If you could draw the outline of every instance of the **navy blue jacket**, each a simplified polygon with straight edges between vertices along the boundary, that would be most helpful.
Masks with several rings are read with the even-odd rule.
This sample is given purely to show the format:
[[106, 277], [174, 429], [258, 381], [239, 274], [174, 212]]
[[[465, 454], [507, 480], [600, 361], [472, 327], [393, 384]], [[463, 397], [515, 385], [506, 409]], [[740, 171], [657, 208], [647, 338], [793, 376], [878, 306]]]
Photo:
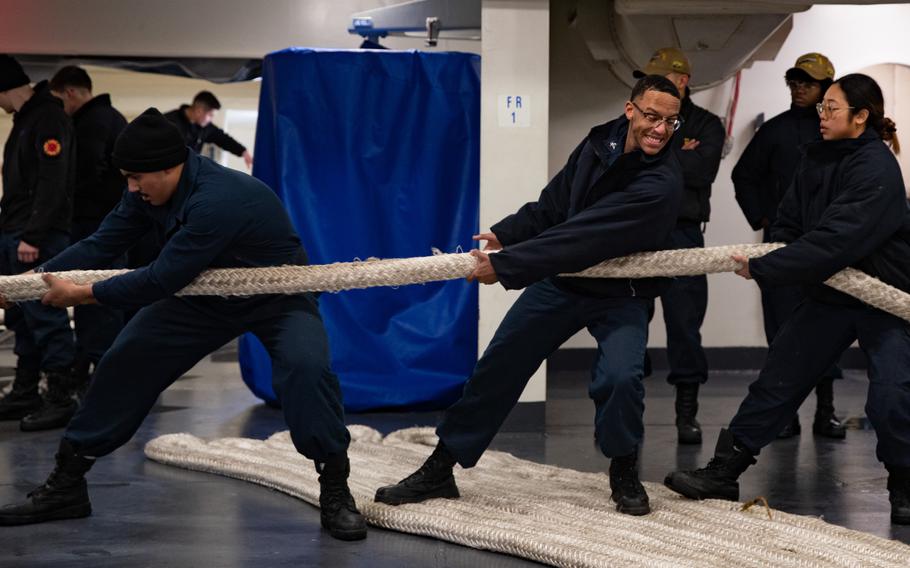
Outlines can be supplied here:
[[268, 186], [249, 175], [223, 167], [190, 151], [175, 193], [166, 205], [152, 206], [133, 193], [125, 193], [119, 205], [108, 215], [94, 234], [67, 249], [44, 265], [44, 270], [49, 272], [109, 266], [112, 261], [122, 255], [150, 229], [157, 230], [164, 245], [157, 259], [147, 266], [93, 285], [94, 296], [100, 303], [123, 308], [140, 307], [172, 295], [187, 285], [207, 268], [260, 267], [307, 263], [306, 254], [281, 202]]
[[[538, 201], [529, 203], [490, 228], [503, 246], [503, 250], [490, 256], [491, 261], [502, 285], [508, 289], [519, 289], [546, 278], [579, 271], [608, 259], [639, 252], [669, 248], [668, 235], [676, 224], [683, 188], [682, 171], [669, 143], [656, 156], [649, 156], [638, 150], [623, 154], [629, 121], [622, 117], [594, 128], [573, 152], [564, 168], [544, 188]], [[553, 279], [557, 286], [569, 291], [595, 297], [656, 297], [666, 283], [665, 279], [645, 279], [637, 280], [557, 277]]]
[[[725, 131], [719, 118], [712, 113], [694, 104], [689, 96], [687, 87], [687, 96], [682, 100], [680, 111], [683, 123], [670, 142], [673, 147], [682, 168], [685, 189], [680, 210], [679, 220], [680, 224], [703, 223], [709, 221], [711, 188], [718, 172], [725, 140]], [[700, 140], [699, 146], [693, 150], [681, 150], [682, 145], [690, 139]]]
[[749, 267], [753, 277], [762, 285], [805, 285], [809, 294], [817, 299], [833, 303], [857, 303], [853, 299], [820, 283], [845, 267], [854, 267], [910, 293], [910, 212], [898, 161], [876, 133], [867, 130], [857, 139], [815, 142], [806, 146], [794, 182], [782, 201], [771, 234], [772, 239], [790, 244], [761, 258], [750, 260]]
[[101, 94], [88, 101], [73, 114], [73, 120], [77, 145], [76, 156], [76, 178], [74, 202], [74, 219], [99, 223], [119, 202], [126, 187], [126, 183], [119, 170], [112, 165], [111, 158], [114, 143], [119, 135], [126, 126], [127, 122], [120, 112], [113, 108], [109, 94]]
[[40, 248], [51, 231], [70, 233], [73, 210], [73, 196], [76, 170], [75, 166], [76, 150], [72, 121], [64, 112], [62, 101], [49, 93], [46, 80], [35, 85], [33, 96], [13, 116], [13, 126], [5, 146], [2, 170], [3, 194], [0, 200], [0, 230], [9, 233], [20, 233], [23, 241]]
[[802, 155], [800, 149], [801, 145], [821, 139], [819, 128], [819, 117], [814, 107], [806, 108], [791, 106], [791, 109], [776, 116], [761, 126], [743, 153], [732, 172], [736, 198], [747, 220], [753, 229], [760, 230], [762, 217], [773, 223], [780, 202], [791, 183]]

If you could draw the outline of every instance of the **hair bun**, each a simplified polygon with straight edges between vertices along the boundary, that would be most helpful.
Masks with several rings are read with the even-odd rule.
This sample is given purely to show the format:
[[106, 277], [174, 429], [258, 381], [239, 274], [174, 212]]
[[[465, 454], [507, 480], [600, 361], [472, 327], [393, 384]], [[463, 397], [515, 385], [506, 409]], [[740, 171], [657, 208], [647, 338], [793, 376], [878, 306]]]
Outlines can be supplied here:
[[896, 132], [897, 130], [895, 122], [889, 117], [883, 117], [882, 122], [881, 139], [889, 144], [893, 152], [896, 154], [900, 154], [900, 146]]

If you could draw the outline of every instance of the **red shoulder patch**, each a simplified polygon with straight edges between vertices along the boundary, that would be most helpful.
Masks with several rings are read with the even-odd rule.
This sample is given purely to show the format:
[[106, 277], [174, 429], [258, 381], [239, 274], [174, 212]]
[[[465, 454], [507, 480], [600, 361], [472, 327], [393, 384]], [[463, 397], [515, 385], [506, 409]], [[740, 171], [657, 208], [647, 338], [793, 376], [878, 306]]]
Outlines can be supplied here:
[[43, 144], [43, 151], [47, 156], [51, 157], [55, 157], [59, 155], [62, 150], [62, 145], [57, 139], [51, 138], [46, 140]]

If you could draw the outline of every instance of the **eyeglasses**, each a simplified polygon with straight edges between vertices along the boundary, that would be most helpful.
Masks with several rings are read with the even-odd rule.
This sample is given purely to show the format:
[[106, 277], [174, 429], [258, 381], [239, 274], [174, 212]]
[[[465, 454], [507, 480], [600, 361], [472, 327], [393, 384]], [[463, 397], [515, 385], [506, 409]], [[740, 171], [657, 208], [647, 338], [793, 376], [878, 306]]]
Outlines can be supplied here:
[[820, 117], [821, 116], [832, 116], [834, 112], [844, 109], [853, 109], [856, 108], [852, 106], [838, 107], [832, 107], [829, 102], [828, 104], [820, 102], [815, 105], [815, 107]]
[[630, 101], [634, 108], [639, 111], [648, 123], [653, 127], [658, 126], [661, 122], [665, 122], [669, 128], [675, 131], [679, 129], [683, 122], [682, 118], [678, 116], [670, 117], [664, 117], [658, 114], [643, 111], [636, 103]]
[[820, 83], [811, 81], [789, 80], [785, 80], [786, 84], [790, 90], [809, 90], [816, 86], [820, 87]]

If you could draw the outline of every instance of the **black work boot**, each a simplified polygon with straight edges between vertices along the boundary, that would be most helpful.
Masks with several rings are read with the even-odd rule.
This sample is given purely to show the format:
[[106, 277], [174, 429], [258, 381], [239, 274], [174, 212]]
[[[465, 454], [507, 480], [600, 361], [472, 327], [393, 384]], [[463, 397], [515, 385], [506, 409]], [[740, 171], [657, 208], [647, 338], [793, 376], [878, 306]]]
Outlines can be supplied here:
[[0, 399], [0, 420], [18, 420], [40, 408], [43, 403], [38, 391], [38, 385], [40, 378], [39, 368], [29, 368], [17, 367], [11, 391]]
[[796, 415], [791, 422], [784, 427], [777, 435], [777, 439], [786, 439], [794, 437], [801, 434], [801, 427], [798, 415]]
[[437, 498], [459, 498], [460, 494], [454, 479], [453, 470], [456, 460], [440, 441], [433, 452], [418, 470], [395, 485], [385, 486], [378, 489], [375, 496], [374, 501], [392, 505], [421, 502], [428, 499]]
[[342, 540], [360, 540], [366, 538], [367, 534], [366, 522], [356, 507], [354, 499], [350, 492], [347, 482], [350, 470], [350, 466], [347, 454], [332, 455], [324, 462], [316, 462], [316, 469], [319, 474], [320, 492], [321, 525], [328, 530], [332, 537]]
[[716, 445], [715, 454], [706, 467], [697, 470], [670, 472], [663, 482], [667, 487], [691, 499], [722, 499], [735, 501], [739, 499], [739, 488], [738, 477], [757, 460], [743, 448], [737, 447], [734, 437], [728, 430], [722, 429]]
[[676, 385], [676, 398], [675, 402], [676, 416], [676, 425], [678, 432], [678, 442], [681, 444], [701, 444], [702, 440], [702, 434], [700, 424], [696, 419], [696, 415], [698, 410], [698, 399], [699, 383], [681, 383]]
[[74, 396], [74, 381], [70, 370], [63, 371], [46, 371], [48, 389], [44, 397], [43, 403], [40, 409], [22, 418], [20, 425], [21, 431], [37, 431], [65, 427], [76, 411], [78, 404]]
[[78, 356], [76, 362], [74, 362], [72, 372], [72, 390], [78, 404], [81, 404], [89, 385], [92, 375], [92, 362], [86, 358]]
[[846, 428], [838, 419], [835, 415], [835, 411], [833, 401], [833, 378], [823, 378], [816, 387], [817, 404], [815, 416], [813, 424], [813, 433], [820, 436], [835, 439], [844, 439], [846, 436]]
[[889, 498], [891, 505], [891, 520], [893, 524], [910, 525], [910, 467], [905, 467], [891, 466], [886, 463], [886, 468], [889, 472], [889, 476], [887, 485], [889, 492]]
[[609, 470], [609, 477], [612, 494], [611, 498], [616, 504], [617, 511], [624, 514], [639, 516], [650, 513], [649, 498], [643, 486], [639, 480], [637, 462], [637, 451], [627, 455], [612, 458]]
[[88, 495], [85, 474], [92, 466], [95, 460], [78, 456], [65, 438], [60, 444], [56, 459], [56, 466], [43, 485], [28, 493], [26, 502], [15, 505], [6, 505], [0, 509], [0, 526], [8, 526], [38, 523], [55, 520], [81, 518], [91, 515], [91, 506]]

